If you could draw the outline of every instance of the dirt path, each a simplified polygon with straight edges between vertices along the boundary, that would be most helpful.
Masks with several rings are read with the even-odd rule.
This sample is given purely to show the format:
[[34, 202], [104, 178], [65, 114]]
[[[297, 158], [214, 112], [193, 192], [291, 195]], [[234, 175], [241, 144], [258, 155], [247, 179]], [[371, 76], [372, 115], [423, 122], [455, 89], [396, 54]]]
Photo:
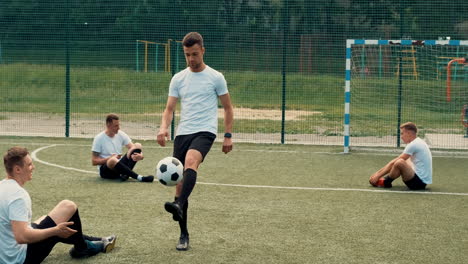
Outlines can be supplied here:
[[[65, 137], [65, 120], [64, 115], [43, 113], [0, 113], [0, 131], [0, 135], [7, 136], [30, 136], [61, 137]], [[155, 140], [156, 134], [159, 127], [160, 114], [139, 115], [139, 118], [143, 117], [142, 121], [134, 122], [123, 119], [121, 128], [135, 140]], [[92, 138], [104, 129], [104, 122], [98, 113], [95, 117], [82, 118], [72, 116], [70, 123], [69, 136], [80, 138]], [[426, 134], [425, 140], [429, 144], [431, 148], [454, 149], [468, 149], [468, 138], [464, 138], [462, 134], [454, 134], [446, 133], [444, 134]], [[291, 144], [316, 145], [332, 145], [343, 146], [343, 136], [325, 136], [317, 134], [285, 134], [285, 143]], [[235, 120], [243, 119], [252, 120], [281, 120], [281, 110], [265, 110], [242, 108], [235, 108]], [[277, 144], [281, 143], [281, 133], [235, 133], [235, 142], [266, 143]], [[385, 137], [351, 137], [351, 146], [376, 146], [395, 147], [395, 136], [387, 136]], [[308, 116], [313, 115], [321, 114], [321, 112], [304, 111], [295, 111], [291, 110], [286, 112], [286, 120], [300, 120]], [[222, 132], [218, 136], [218, 141], [222, 139]], [[221, 108], [219, 116], [222, 118], [223, 111]]]

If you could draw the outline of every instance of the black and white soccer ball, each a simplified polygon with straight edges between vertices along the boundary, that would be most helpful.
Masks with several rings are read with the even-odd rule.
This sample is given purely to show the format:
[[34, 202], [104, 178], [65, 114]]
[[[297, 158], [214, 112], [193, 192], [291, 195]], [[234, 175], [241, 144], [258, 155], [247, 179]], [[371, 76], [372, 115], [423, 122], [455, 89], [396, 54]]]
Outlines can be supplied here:
[[174, 186], [178, 183], [183, 179], [183, 165], [177, 158], [171, 157], [167, 157], [159, 161], [156, 168], [156, 176], [159, 182], [164, 185], [169, 186]]

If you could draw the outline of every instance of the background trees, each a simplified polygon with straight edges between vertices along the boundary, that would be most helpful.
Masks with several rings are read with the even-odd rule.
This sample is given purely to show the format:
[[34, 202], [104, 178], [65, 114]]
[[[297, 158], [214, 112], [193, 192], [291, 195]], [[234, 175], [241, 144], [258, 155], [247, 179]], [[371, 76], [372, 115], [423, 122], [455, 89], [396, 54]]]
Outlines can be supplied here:
[[444, 35], [450, 35], [455, 39], [467, 34], [463, 25], [468, 21], [467, 5], [462, 1], [418, 0], [409, 2], [405, 1], [377, 0], [373, 1], [361, 0], [227, 0], [220, 1], [216, 0], [187, 1], [175, 0], [71, 0], [65, 1], [43, 0], [3, 0], [0, 10], [0, 35], [2, 39], [8, 38], [27, 39], [33, 36], [47, 34], [48, 38], [61, 38], [64, 31], [65, 18], [68, 13], [74, 38], [87, 39], [94, 38], [98, 35], [105, 38], [150, 39], [164, 38], [168, 35], [176, 35], [188, 28], [197, 28], [212, 32], [215, 37], [230, 31], [243, 32], [275, 32], [281, 28], [283, 9], [288, 8], [288, 17], [286, 21], [289, 31], [294, 34], [327, 34], [349, 38], [364, 37], [380, 38], [397, 37], [400, 30], [400, 16], [403, 11], [404, 36], [416, 38], [432, 38]]

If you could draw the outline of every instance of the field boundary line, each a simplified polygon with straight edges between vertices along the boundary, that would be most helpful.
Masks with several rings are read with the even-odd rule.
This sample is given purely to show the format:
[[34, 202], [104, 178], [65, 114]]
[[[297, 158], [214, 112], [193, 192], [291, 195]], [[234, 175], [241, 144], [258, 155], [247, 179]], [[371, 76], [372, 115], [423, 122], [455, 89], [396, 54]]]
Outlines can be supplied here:
[[[275, 150], [253, 149], [242, 149], [236, 148], [235, 151], [238, 152], [256, 152], [281, 153], [304, 154], [314, 154], [337, 155], [363, 155], [386, 156], [397, 156], [401, 154], [402, 150], [378, 150], [372, 151], [364, 150], [364, 152], [350, 152], [349, 154], [345, 154], [342, 152], [336, 152], [314, 151], [288, 150]], [[464, 159], [468, 159], [468, 151], [466, 156], [463, 152], [456, 152], [446, 151], [432, 150], [433, 157], [440, 158], [449, 158]], [[55, 146], [69, 146], [90, 147], [93, 145], [89, 144], [76, 144], [62, 143], [52, 144]], [[166, 149], [166, 147], [156, 146], [149, 146], [147, 145], [143, 147], [146, 149]], [[0, 141], [0, 144], [22, 145], [25, 142], [4, 142]], [[26, 144], [31, 145], [45, 145], [51, 143], [39, 143], [31, 142]]]
[[97, 174], [97, 171], [93, 172], [85, 170], [83, 170], [75, 168], [62, 166], [57, 164], [51, 163], [41, 160], [37, 157], [37, 154], [38, 152], [48, 148], [57, 146], [56, 144], [52, 144], [54, 145], [45, 146], [34, 150], [31, 154], [31, 156], [33, 160], [43, 164], [46, 165], [63, 169], [67, 170], [71, 170], [84, 173], [88, 173]]
[[367, 192], [391, 193], [417, 194], [445, 195], [462, 196], [468, 196], [468, 193], [459, 193], [441, 192], [419, 191], [409, 191], [411, 190], [405, 191], [386, 190], [378, 189], [368, 189], [346, 188], [342, 188], [320, 187], [297, 187], [279, 186], [257, 185], [230, 184], [214, 183], [201, 182], [197, 182], [197, 184], [209, 185], [222, 186], [234, 187], [253, 188], [275, 189], [298, 190], [306, 190], [329, 191], [344, 191]]
[[[251, 188], [271, 189], [294, 190], [303, 190], [326, 191], [346, 191], [363, 192], [386, 193], [418, 194], [435, 195], [465, 196], [468, 196], [468, 193], [459, 193], [441, 192], [419, 191], [399, 191], [376, 189], [368, 189], [346, 188], [337, 188], [315, 187], [294, 187], [282, 186], [260, 185], [229, 184], [217, 183], [201, 182], [197, 182], [197, 184], [205, 185], [220, 186], [228, 187]], [[44, 161], [37, 158], [37, 153], [45, 149], [57, 146], [57, 143], [52, 145], [46, 146], [35, 149], [31, 154], [32, 159], [37, 162], [50, 166], [59, 168], [67, 170], [71, 170], [84, 173], [93, 174], [97, 174], [96, 170], [95, 172], [83, 170], [71, 167], [68, 167]]]

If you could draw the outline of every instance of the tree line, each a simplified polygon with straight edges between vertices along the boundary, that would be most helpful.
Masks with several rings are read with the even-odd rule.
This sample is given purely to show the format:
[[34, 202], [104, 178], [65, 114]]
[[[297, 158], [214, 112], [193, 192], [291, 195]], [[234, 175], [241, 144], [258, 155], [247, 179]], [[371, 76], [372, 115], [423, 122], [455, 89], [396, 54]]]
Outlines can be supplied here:
[[58, 40], [66, 38], [73, 40], [130, 40], [141, 39], [164, 40], [170, 37], [180, 37], [186, 32], [195, 30], [209, 32], [209, 38], [220, 39], [231, 33], [255, 33], [274, 36], [280, 32], [286, 31], [289, 35], [320, 34], [341, 38], [396, 38], [431, 39], [443, 36], [449, 36], [455, 39], [468, 39], [468, 1], [430, 0], [415, 0], [411, 1], [399, 0], [316, 0], [201, 0], [197, 1], [185, 0], [2, 0], [0, 8], [0, 41], [9, 40]]

